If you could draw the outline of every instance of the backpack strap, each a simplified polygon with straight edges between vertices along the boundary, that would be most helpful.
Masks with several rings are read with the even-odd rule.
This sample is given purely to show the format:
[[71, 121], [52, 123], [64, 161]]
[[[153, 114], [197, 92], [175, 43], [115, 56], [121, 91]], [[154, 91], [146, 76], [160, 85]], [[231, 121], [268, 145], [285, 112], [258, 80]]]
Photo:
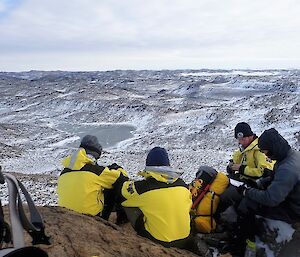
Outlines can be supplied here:
[[5, 221], [3, 212], [1, 200], [0, 201], [0, 249], [2, 249], [2, 244], [3, 242], [8, 243], [12, 242], [11, 241], [11, 233], [9, 224]]
[[[216, 177], [217, 173], [212, 172], [208, 172], [204, 170], [201, 170], [201, 172], [197, 172], [197, 174], [196, 179], [200, 179], [202, 183], [201, 182], [201, 187], [198, 191], [198, 193], [199, 193], [197, 197], [194, 201], [191, 208], [193, 209], [197, 208], [198, 205], [205, 195], [209, 190], [211, 185]], [[210, 167], [202, 166], [205, 168], [209, 168]]]
[[0, 164], [0, 184], [4, 184], [5, 183], [5, 179], [2, 172], [2, 167]]
[[1, 250], [0, 255], [0, 257], [30, 257], [48, 257], [48, 254], [43, 250], [39, 248], [32, 246], [26, 246], [28, 247], [19, 248], [17, 249], [9, 248]]
[[214, 219], [213, 214], [214, 216], [213, 210], [214, 208], [213, 207], [215, 195], [216, 195], [215, 192], [211, 191], [212, 196], [211, 199], [210, 214], [210, 224], [212, 229], [213, 227], [213, 221]]
[[[14, 247], [24, 247], [24, 239], [23, 228], [30, 234], [33, 240], [31, 244], [50, 244], [50, 237], [45, 235], [44, 226], [41, 216], [28, 192], [22, 183], [11, 174], [5, 173], [4, 176], [8, 184], [9, 194], [9, 204], [11, 221], [13, 236]], [[23, 194], [28, 205], [30, 216], [30, 222], [25, 213], [20, 194], [20, 189]]]
[[203, 199], [204, 195], [208, 192], [210, 185], [211, 184], [207, 184], [203, 190], [201, 190], [201, 192], [194, 202], [193, 203], [191, 208], [194, 209], [198, 206], [199, 202]]
[[20, 248], [25, 246], [23, 230], [23, 227], [20, 220], [18, 215], [17, 204], [16, 200], [17, 200], [18, 189], [16, 187], [15, 181], [15, 177], [9, 174], [5, 174], [4, 176], [8, 186], [8, 195], [9, 195], [8, 199], [9, 203], [9, 207], [10, 219], [12, 236], [14, 247], [15, 248]]
[[[11, 233], [9, 225], [6, 221], [5, 222], [4, 215], [1, 200], [0, 198], [0, 249], [2, 249], [2, 244], [3, 242], [8, 243], [12, 242], [11, 241]], [[2, 172], [2, 168], [0, 165], [0, 184], [4, 184], [5, 182], [4, 176], [3, 176]]]

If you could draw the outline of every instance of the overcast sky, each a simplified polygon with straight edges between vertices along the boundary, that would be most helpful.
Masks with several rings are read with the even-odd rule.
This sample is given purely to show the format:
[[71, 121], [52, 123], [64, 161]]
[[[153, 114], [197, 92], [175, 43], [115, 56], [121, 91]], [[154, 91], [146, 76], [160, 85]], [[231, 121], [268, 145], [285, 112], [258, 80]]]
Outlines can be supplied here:
[[209, 68], [300, 68], [300, 0], [294, 0], [186, 0], [0, 0], [0, 71], [41, 70], [102, 70], [125, 69], [173, 69], [190, 68], [194, 69]]

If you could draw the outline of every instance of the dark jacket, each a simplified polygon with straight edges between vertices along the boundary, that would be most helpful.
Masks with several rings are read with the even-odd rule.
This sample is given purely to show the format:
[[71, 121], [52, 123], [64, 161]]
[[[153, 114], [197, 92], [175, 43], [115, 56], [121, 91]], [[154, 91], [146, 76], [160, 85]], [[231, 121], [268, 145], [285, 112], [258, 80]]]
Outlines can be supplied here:
[[259, 144], [260, 148], [269, 151], [269, 157], [277, 161], [274, 167], [274, 174], [268, 186], [265, 190], [253, 189], [248, 189], [245, 194], [245, 196], [258, 203], [265, 206], [274, 207], [284, 202], [286, 203], [286, 205], [295, 215], [300, 217], [300, 152], [291, 149], [287, 141], [274, 129], [269, 129], [262, 134], [259, 140]]

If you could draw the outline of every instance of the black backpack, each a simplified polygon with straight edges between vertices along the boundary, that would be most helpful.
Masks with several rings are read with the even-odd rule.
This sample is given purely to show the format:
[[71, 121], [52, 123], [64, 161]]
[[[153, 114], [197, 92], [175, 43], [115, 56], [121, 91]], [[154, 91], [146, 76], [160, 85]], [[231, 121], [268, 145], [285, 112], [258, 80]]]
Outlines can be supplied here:
[[[7, 183], [9, 198], [9, 207], [10, 225], [5, 221], [1, 201], [0, 199], [0, 257], [48, 257], [48, 254], [40, 248], [32, 246], [25, 246], [24, 235], [24, 229], [29, 233], [32, 238], [32, 244], [50, 244], [50, 237], [46, 236], [44, 230], [44, 225], [41, 216], [29, 194], [23, 184], [11, 174], [1, 172], [1, 165], [0, 167], [0, 183], [3, 184]], [[20, 194], [20, 190], [27, 202], [30, 215], [30, 222], [25, 213]], [[4, 243], [8, 244], [12, 243], [13, 247], [3, 248], [2, 247]]]

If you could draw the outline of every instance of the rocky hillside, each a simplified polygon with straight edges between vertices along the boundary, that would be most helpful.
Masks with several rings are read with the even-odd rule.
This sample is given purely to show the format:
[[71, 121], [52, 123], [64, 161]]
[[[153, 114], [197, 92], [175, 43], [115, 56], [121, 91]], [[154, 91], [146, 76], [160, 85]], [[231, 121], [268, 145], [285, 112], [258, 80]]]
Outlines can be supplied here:
[[[46, 234], [51, 237], [51, 245], [37, 245], [49, 253], [49, 257], [138, 257], [142, 256], [149, 257], [178, 257], [182, 256], [189, 257], [198, 256], [188, 251], [175, 248], [165, 248], [145, 238], [138, 236], [129, 223], [121, 226], [114, 225], [114, 214], [109, 222], [97, 217], [93, 217], [81, 214], [59, 207], [39, 207], [38, 209], [43, 217], [45, 226]], [[268, 243], [268, 247], [274, 251], [278, 257], [296, 257], [300, 256], [300, 250], [299, 246], [300, 240], [300, 223], [295, 226], [296, 231], [293, 236], [293, 239], [287, 244], [282, 242], [276, 244], [279, 235], [277, 230], [270, 231], [262, 237]], [[31, 245], [31, 237], [25, 232], [25, 237], [26, 245]], [[6, 206], [4, 210], [6, 218], [8, 216], [8, 211]], [[258, 257], [266, 257], [268, 251]], [[232, 255], [226, 254], [221, 257], [229, 257]], [[273, 256], [272, 254], [267, 256]]]
[[[169, 249], [153, 243], [149, 240], [136, 235], [136, 234], [129, 224], [118, 226], [111, 222], [108, 222], [100, 218], [83, 215], [58, 207], [41, 207], [39, 209], [45, 221], [46, 233], [52, 237], [52, 243], [50, 246], [40, 245], [42, 249], [46, 250], [50, 257], [118, 257], [139, 257], [143, 256], [148, 257], [175, 257], [184, 256], [189, 257], [198, 256], [187, 251], [174, 248]], [[26, 234], [26, 244], [30, 246], [31, 238]]]
[[37, 71], [14, 73], [0, 72], [0, 161], [5, 171], [14, 172], [58, 175], [61, 169], [60, 160], [75, 146], [79, 144], [80, 136], [77, 132], [83, 126], [101, 130], [105, 124], [116, 125], [129, 125], [135, 128], [131, 133], [132, 137], [117, 144], [107, 147], [100, 161], [109, 164], [116, 161], [126, 169], [133, 177], [138, 170], [143, 168], [147, 152], [151, 147], [159, 145], [168, 149], [173, 166], [183, 171], [183, 179], [190, 180], [199, 166], [205, 164], [210, 165], [223, 171], [231, 154], [236, 145], [232, 132], [237, 122], [247, 121], [258, 135], [266, 128], [275, 127], [285, 136], [294, 148], [300, 149], [300, 70], [268, 70], [264, 71], [214, 70], [135, 71], [124, 71], [90, 72], [42, 72]]

